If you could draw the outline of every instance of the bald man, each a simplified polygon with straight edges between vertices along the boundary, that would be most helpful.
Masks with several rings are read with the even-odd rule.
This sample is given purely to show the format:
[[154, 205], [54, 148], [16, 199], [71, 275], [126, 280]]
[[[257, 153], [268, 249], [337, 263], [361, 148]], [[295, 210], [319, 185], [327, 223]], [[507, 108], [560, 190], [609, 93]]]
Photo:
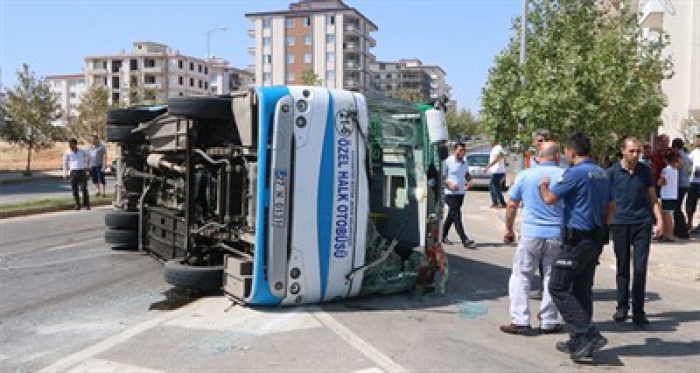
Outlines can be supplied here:
[[558, 323], [559, 315], [548, 290], [548, 285], [554, 259], [561, 251], [561, 226], [563, 219], [563, 204], [560, 202], [551, 206], [545, 203], [540, 195], [538, 187], [541, 180], [546, 177], [557, 181], [564, 172], [558, 166], [560, 159], [559, 146], [553, 142], [546, 142], [541, 145], [538, 156], [539, 162], [537, 167], [527, 169], [519, 173], [509, 193], [510, 200], [506, 212], [506, 230], [503, 241], [511, 241], [515, 238], [514, 224], [518, 209], [523, 205], [521, 236], [518, 247], [514, 256], [512, 272], [509, 282], [510, 309], [511, 323], [500, 327], [501, 332], [512, 334], [524, 334], [531, 329], [529, 303], [528, 297], [534, 272], [540, 265], [544, 286], [543, 298], [538, 316], [540, 321], [539, 330], [541, 334], [557, 333], [562, 331], [562, 326]]

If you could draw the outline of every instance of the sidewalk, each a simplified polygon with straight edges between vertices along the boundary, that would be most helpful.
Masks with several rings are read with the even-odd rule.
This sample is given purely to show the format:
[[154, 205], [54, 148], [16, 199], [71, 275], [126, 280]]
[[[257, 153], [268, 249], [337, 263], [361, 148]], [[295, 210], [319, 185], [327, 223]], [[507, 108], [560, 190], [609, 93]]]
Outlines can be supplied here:
[[22, 171], [13, 172], [0, 172], [0, 186], [5, 185], [30, 182], [43, 181], [62, 178], [62, 170], [56, 169], [58, 170], [50, 170], [32, 171], [32, 176], [26, 177]]
[[[648, 265], [648, 278], [660, 278], [698, 287], [700, 284], [700, 234], [696, 233], [691, 235], [691, 239], [687, 240], [681, 240], [677, 239], [675, 243], [661, 243], [653, 241], [650, 249], [650, 253]], [[616, 259], [611, 240], [611, 243], [605, 246], [600, 259], [600, 265], [616, 270]], [[505, 210], [493, 210], [493, 212], [503, 224], [505, 222]], [[519, 211], [515, 226], [517, 234], [520, 234], [521, 215], [523, 211]], [[700, 225], [700, 216], [697, 216], [694, 227]], [[503, 229], [502, 225], [499, 229]]]

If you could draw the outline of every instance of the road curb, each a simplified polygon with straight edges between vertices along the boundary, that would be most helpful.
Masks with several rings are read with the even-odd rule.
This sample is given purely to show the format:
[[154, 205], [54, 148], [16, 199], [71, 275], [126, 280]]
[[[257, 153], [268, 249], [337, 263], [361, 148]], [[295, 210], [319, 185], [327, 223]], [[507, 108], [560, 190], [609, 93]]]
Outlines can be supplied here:
[[7, 185], [12, 185], [16, 184], [29, 183], [45, 181], [54, 180], [59, 180], [63, 179], [59, 176], [51, 175], [42, 175], [42, 176], [18, 178], [12, 179], [0, 180], [0, 186]]
[[[74, 203], [68, 203], [64, 205], [45, 207], [30, 208], [19, 210], [0, 212], [0, 220], [5, 219], [17, 217], [34, 215], [39, 214], [62, 211], [72, 210], [76, 207]], [[110, 200], [106, 201], [98, 201], [94, 203], [91, 203], [91, 207], [95, 207], [111, 205], [113, 201]]]

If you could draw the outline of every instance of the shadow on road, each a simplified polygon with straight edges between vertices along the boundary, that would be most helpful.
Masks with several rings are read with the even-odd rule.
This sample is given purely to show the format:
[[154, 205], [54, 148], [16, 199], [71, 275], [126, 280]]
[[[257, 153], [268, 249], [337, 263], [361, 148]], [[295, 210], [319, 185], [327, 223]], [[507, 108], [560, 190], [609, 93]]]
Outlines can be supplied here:
[[693, 356], [700, 355], [700, 341], [696, 340], [687, 342], [673, 341], [666, 341], [660, 338], [650, 337], [645, 339], [644, 344], [630, 345], [626, 345], [602, 350], [597, 353], [596, 358], [597, 365], [622, 366], [625, 364], [619, 358], [624, 356], [663, 357], [674, 357]]
[[163, 293], [165, 299], [151, 304], [147, 310], [153, 310], [168, 311], [175, 310], [195, 301], [204, 295], [190, 290], [173, 287]]

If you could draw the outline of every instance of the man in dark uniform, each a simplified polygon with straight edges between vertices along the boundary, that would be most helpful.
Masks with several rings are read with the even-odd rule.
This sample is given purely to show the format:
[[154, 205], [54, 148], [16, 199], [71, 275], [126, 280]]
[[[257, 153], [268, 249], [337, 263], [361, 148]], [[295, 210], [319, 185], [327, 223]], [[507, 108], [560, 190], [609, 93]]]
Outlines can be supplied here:
[[564, 214], [562, 238], [563, 246], [561, 254], [555, 261], [549, 285], [550, 293], [565, 322], [573, 326], [569, 341], [557, 343], [557, 349], [570, 354], [571, 359], [577, 362], [587, 360], [592, 357], [592, 353], [605, 345], [607, 341], [592, 323], [593, 304], [592, 293], [595, 271], [602, 248], [608, 234], [607, 227], [614, 213], [615, 206], [610, 189], [610, 185], [606, 171], [596, 165], [590, 157], [591, 151], [590, 139], [585, 134], [577, 133], [569, 137], [566, 146], [566, 154], [572, 165], [550, 189], [550, 180], [546, 176], [541, 182], [539, 186], [541, 196], [547, 204], [553, 204], [560, 200], [564, 202]]

